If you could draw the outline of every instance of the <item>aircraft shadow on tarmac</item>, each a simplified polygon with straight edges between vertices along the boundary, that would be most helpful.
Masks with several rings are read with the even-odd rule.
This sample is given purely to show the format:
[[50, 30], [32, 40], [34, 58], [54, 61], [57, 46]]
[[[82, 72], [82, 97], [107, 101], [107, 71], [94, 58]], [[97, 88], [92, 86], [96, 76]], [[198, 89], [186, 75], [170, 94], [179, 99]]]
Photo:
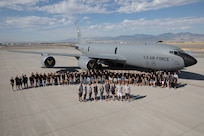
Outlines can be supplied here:
[[[130, 102], [142, 99], [146, 97], [146, 95], [142, 96], [143, 95], [132, 95], [131, 93], [130, 98]], [[99, 95], [96, 99], [97, 99], [98, 102], [100, 99]], [[117, 96], [115, 96], [115, 101], [118, 101]], [[109, 96], [108, 99], [111, 100], [112, 98], [112, 96]], [[123, 100], [125, 100], [125, 96], [123, 96]], [[93, 97], [91, 100], [92, 101], [94, 101]], [[103, 98], [105, 101], [105, 96]], [[87, 99], [86, 101], [91, 101]]]
[[146, 96], [147, 95], [141, 96], [143, 95], [130, 95], [130, 101], [133, 101], [145, 98]]
[[[151, 70], [147, 69], [138, 67], [130, 66], [129, 65], [125, 67], [119, 66], [117, 64], [116, 68], [115, 66], [104, 67], [101, 69], [110, 70], [134, 70], [144, 72], [148, 72]], [[78, 69], [82, 69], [79, 67], [74, 66], [76, 67], [59, 66], [52, 67], [55, 69], [62, 69], [56, 72], [78, 72]]]
[[70, 67], [60, 66], [56, 66], [58, 67], [54, 67], [54, 69], [61, 69], [55, 72], [59, 73], [70, 72], [78, 72], [78, 69], [80, 69], [80, 67]]
[[188, 84], [184, 83], [186, 84], [178, 83], [177, 82], [176, 88], [181, 88], [186, 86]]
[[[130, 70], [145, 71], [143, 72], [147, 71], [146, 72], [150, 71], [147, 69], [138, 67], [130, 66], [129, 65], [125, 67], [119, 66], [118, 65], [116, 66], [103, 67], [102, 69], [109, 70]], [[77, 70], [82, 68], [76, 66], [74, 67], [70, 66], [72, 67], [62, 66], [56, 66], [52, 68], [57, 69], [61, 69], [62, 71], [61, 72], [67, 71], [65, 72], [69, 71], [70, 72], [74, 72], [79, 71]], [[60, 73], [60, 70], [59, 71]]]
[[118, 65], [113, 66], [111, 65], [108, 67], [104, 67], [104, 69], [111, 70], [133, 70], [145, 72], [151, 71], [149, 69], [137, 67], [133, 66], [127, 65], [125, 67], [118, 64]]
[[181, 71], [180, 75], [179, 73], [179, 78], [184, 79], [198, 80], [204, 80], [204, 75], [203, 75], [196, 73], [185, 71]]

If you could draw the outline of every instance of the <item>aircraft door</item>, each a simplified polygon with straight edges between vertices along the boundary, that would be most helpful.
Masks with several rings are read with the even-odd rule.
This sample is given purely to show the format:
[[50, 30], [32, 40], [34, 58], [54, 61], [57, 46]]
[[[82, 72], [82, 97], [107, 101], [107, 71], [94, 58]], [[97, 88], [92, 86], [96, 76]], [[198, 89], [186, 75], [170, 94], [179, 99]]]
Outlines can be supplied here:
[[114, 55], [115, 54], [117, 54], [118, 47], [115, 47]]

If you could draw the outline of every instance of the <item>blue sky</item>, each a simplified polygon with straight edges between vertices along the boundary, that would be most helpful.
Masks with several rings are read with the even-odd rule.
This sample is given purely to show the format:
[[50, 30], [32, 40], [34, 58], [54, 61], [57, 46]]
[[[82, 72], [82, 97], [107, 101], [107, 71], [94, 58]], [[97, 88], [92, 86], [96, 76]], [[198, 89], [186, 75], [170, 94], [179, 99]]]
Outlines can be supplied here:
[[204, 0], [0, 0], [0, 42], [13, 42], [32, 41], [30, 42], [46, 41], [50, 42], [54, 41], [58, 41], [70, 38], [76, 38], [76, 32], [74, 22], [77, 21], [81, 29], [83, 37], [108, 36], [130, 35], [135, 34], [151, 34], [156, 35], [169, 32], [173, 33], [186, 32], [204, 34]]

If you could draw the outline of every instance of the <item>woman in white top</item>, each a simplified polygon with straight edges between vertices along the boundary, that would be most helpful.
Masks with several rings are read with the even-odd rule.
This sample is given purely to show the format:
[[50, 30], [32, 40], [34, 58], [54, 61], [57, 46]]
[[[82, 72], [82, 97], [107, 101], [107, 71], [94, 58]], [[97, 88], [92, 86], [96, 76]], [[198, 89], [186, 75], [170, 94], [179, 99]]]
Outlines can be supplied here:
[[118, 100], [122, 100], [123, 89], [120, 82], [119, 82], [116, 88], [117, 90], [117, 92]]

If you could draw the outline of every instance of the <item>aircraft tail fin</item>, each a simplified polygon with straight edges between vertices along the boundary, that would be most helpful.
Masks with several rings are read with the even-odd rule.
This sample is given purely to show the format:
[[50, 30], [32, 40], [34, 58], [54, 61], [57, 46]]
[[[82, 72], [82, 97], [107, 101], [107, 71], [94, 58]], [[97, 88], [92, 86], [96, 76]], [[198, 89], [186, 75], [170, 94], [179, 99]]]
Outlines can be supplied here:
[[81, 44], [85, 42], [83, 41], [81, 33], [80, 28], [77, 23], [76, 21], [75, 24], [77, 32], [77, 36], [79, 44]]

